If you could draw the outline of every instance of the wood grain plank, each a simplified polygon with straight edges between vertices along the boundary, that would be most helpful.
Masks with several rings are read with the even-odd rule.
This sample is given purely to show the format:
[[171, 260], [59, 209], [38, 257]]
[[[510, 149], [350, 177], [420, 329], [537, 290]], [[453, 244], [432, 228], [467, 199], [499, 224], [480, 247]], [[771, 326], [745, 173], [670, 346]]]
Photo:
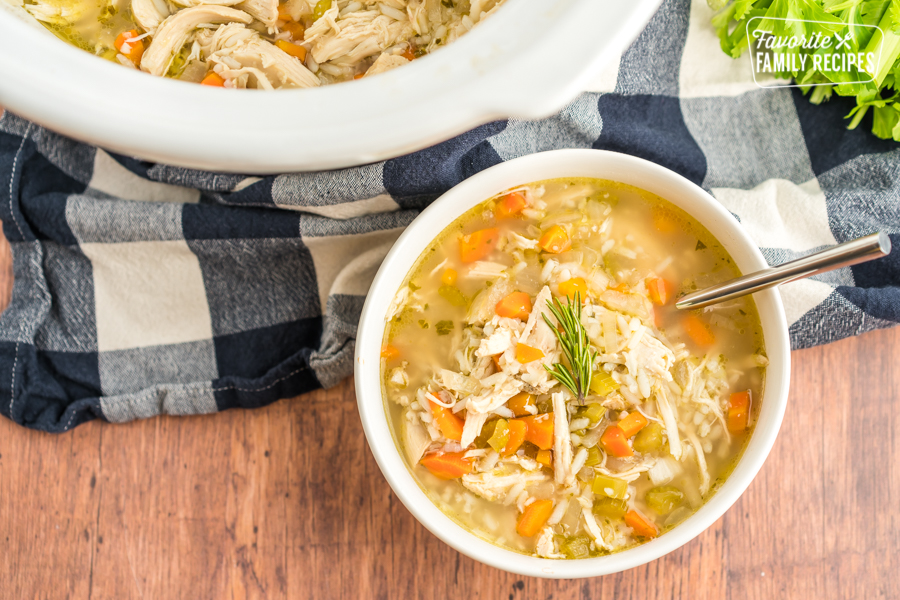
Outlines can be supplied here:
[[422, 527], [394, 496], [368, 450], [357, 413], [351, 381], [262, 409], [188, 418], [160, 418], [120, 425], [92, 422], [61, 436], [42, 435], [0, 420], [0, 589], [4, 598], [236, 598], [420, 598], [543, 599], [564, 600], [636, 598], [833, 599], [900, 598], [900, 518], [895, 507], [900, 494], [900, 416], [895, 408], [900, 396], [900, 332], [898, 328], [795, 353], [791, 396], [780, 436], [762, 471], [732, 509], [697, 539], [658, 561], [619, 574], [581, 581], [555, 581], [520, 577], [487, 567], [455, 552]]

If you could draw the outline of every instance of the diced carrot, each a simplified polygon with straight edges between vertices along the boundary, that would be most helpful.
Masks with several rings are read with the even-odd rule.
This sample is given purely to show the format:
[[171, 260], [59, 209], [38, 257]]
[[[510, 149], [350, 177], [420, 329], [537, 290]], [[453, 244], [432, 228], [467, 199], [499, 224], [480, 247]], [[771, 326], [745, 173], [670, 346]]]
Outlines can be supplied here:
[[667, 234], [674, 233], [678, 228], [677, 218], [671, 210], [658, 206], [652, 209], [653, 224], [656, 230], [662, 233]]
[[294, 42], [298, 42], [303, 40], [305, 35], [305, 28], [302, 23], [297, 22], [293, 21], [288, 21], [282, 28], [283, 31], [287, 31], [291, 36], [291, 38]]
[[554, 423], [554, 416], [552, 412], [539, 415], [522, 417], [520, 420], [526, 424], [526, 431], [525, 440], [534, 444], [540, 449], [545, 450], [549, 449], [553, 446]]
[[728, 430], [732, 433], [741, 433], [749, 427], [749, 422], [751, 402], [751, 394], [750, 390], [735, 393], [730, 396], [730, 405], [726, 414], [726, 421]]
[[601, 444], [608, 453], [616, 457], [628, 457], [633, 456], [633, 450], [628, 444], [627, 438], [622, 430], [617, 425], [611, 425], [605, 430], [600, 439]]
[[527, 427], [525, 423], [519, 420], [508, 420], [509, 434], [509, 438], [507, 443], [501, 452], [502, 456], [508, 456], [516, 452], [525, 440], [525, 438]]
[[533, 413], [526, 408], [535, 406], [535, 401], [534, 396], [526, 392], [520, 392], [507, 401], [507, 407], [513, 412], [516, 417], [527, 416]]
[[609, 288], [609, 289], [623, 293], [625, 293], [629, 292], [629, 288], [628, 284], [624, 282], [621, 282], [615, 286]]
[[301, 61], [305, 61], [307, 51], [305, 47], [283, 40], [276, 40], [275, 45], [280, 49], [289, 55], [298, 59]]
[[536, 500], [527, 506], [518, 521], [516, 530], [522, 537], [533, 537], [542, 529], [552, 513], [553, 508], [553, 504], [552, 500]]
[[630, 510], [625, 514], [624, 519], [626, 524], [633, 529], [635, 535], [651, 539], [658, 536], [658, 530], [655, 524], [635, 510]]
[[491, 253], [499, 240], [499, 232], [498, 228], [494, 227], [480, 230], [468, 235], [461, 236], [459, 241], [460, 253], [460, 257], [463, 263], [471, 263], [483, 259]]
[[491, 359], [495, 367], [498, 372], [502, 370], [499, 361], [500, 354], [496, 355], [491, 355]]
[[520, 343], [517, 343], [516, 350], [516, 360], [521, 363], [525, 364], [544, 357], [544, 353], [540, 349]]
[[498, 219], [509, 218], [516, 215], [528, 205], [523, 195], [517, 192], [514, 192], [507, 195], [497, 203], [495, 210], [495, 214]]
[[651, 302], [659, 306], [666, 305], [672, 294], [672, 287], [670, 283], [661, 277], [652, 277], [645, 280]]
[[363, 79], [361, 78], [365, 77], [365, 73], [357, 73], [353, 78], [355, 80]]
[[200, 83], [203, 85], [217, 87], [224, 87], [225, 81], [221, 76], [214, 72], [210, 71], [203, 79]]
[[587, 287], [585, 280], [581, 277], [574, 277], [558, 284], [559, 294], [567, 297], [574, 298], [576, 292], [580, 293], [581, 298], [585, 300]]
[[689, 337], [699, 346], [704, 347], [708, 347], [713, 345], [715, 341], [715, 337], [710, 328], [701, 318], [694, 314], [688, 314], [683, 317], [682, 321], [682, 325]]
[[458, 276], [457, 271], [451, 268], [448, 268], [443, 271], [441, 278], [441, 281], [443, 285], [451, 286], [455, 284]]
[[571, 248], [571, 241], [565, 229], [560, 225], [552, 225], [542, 236], [539, 241], [540, 247], [546, 252], [554, 254], [558, 254], [566, 251]]
[[394, 346], [390, 344], [386, 344], [381, 351], [381, 357], [391, 360], [398, 358], [400, 354], [399, 350]]
[[285, 21], [291, 21], [292, 17], [289, 11], [286, 3], [280, 4], [279, 5], [277, 10], [278, 18]]
[[407, 47], [407, 49], [399, 55], [410, 61], [411, 61], [415, 60], [416, 56], [414, 51], [412, 47]]
[[622, 431], [626, 437], [630, 438], [636, 434], [648, 424], [648, 420], [638, 411], [634, 411], [618, 422], [617, 425]]
[[120, 33], [115, 39], [114, 44], [117, 50], [128, 58], [135, 65], [139, 64], [144, 51], [144, 45], [143, 40], [137, 40], [133, 39], [141, 35], [137, 30], [133, 29]]
[[552, 467], [552, 451], [548, 449], [546, 450], [539, 450], [536, 455], [535, 460], [544, 466], [548, 467]]
[[472, 460], [464, 457], [465, 452], [457, 452], [455, 453], [434, 453], [426, 454], [419, 462], [438, 478], [449, 480], [458, 478], [471, 472], [473, 467]]
[[524, 292], [513, 292], [496, 304], [495, 311], [498, 316], [510, 318], [517, 318], [523, 320], [527, 320], [532, 308], [530, 296]]
[[449, 409], [433, 402], [429, 400], [434, 420], [440, 430], [445, 437], [460, 442], [464, 425], [464, 420], [456, 415]]
[[653, 309], [653, 318], [654, 326], [659, 330], [662, 326], [663, 321], [662, 316], [662, 311], [658, 309]]

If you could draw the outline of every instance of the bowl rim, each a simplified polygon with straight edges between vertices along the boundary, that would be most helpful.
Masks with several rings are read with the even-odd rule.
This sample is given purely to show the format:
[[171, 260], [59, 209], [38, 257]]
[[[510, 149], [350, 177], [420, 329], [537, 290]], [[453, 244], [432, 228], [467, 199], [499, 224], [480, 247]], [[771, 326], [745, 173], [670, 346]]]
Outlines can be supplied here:
[[495, 545], [468, 531], [445, 514], [429, 499], [410, 473], [391, 435], [382, 394], [380, 355], [387, 308], [423, 249], [450, 223], [473, 206], [515, 185], [559, 177], [575, 177], [608, 172], [623, 175], [625, 180], [596, 174], [598, 178], [614, 179], [650, 191], [683, 208], [685, 203], [704, 207], [702, 216], [686, 211], [706, 227], [729, 252], [742, 272], [768, 266], [760, 251], [732, 214], [703, 189], [676, 173], [647, 160], [620, 153], [598, 150], [552, 150], [514, 159], [482, 171], [447, 191], [426, 209], [407, 227], [385, 258], [368, 292], [359, 324], [355, 357], [355, 382], [358, 408], [368, 444], [381, 470], [394, 492], [420, 523], [447, 544], [471, 558], [497, 568], [522, 575], [551, 578], [575, 578], [599, 576], [632, 568], [656, 559], [684, 545], [712, 525], [740, 497], [758, 473], [775, 442], [786, 408], [790, 369], [790, 343], [780, 294], [772, 288], [754, 295], [762, 326], [766, 352], [770, 361], [764, 383], [764, 400], [756, 426], [734, 471], [708, 501], [683, 522], [656, 539], [624, 551], [602, 557], [574, 560], [559, 560], [530, 557]]
[[[516, 0], [448, 46], [400, 69], [350, 83], [268, 93], [222, 90], [154, 77], [95, 57], [62, 41], [25, 16], [14, 0], [0, 1], [0, 105], [59, 133], [114, 151], [157, 162], [191, 168], [254, 174], [268, 174], [340, 168], [371, 163], [419, 150], [498, 118], [545, 118], [571, 101], [615, 54], [623, 52], [653, 15], [662, 0]], [[557, 48], [565, 48], [565, 60], [552, 62]], [[129, 90], [127, 106], [120, 101], [122, 89]], [[410, 102], [410, 89], [419, 92], [416, 102]], [[24, 60], [20, 48], [31, 48]], [[510, 28], [522, 34], [509, 36]]]

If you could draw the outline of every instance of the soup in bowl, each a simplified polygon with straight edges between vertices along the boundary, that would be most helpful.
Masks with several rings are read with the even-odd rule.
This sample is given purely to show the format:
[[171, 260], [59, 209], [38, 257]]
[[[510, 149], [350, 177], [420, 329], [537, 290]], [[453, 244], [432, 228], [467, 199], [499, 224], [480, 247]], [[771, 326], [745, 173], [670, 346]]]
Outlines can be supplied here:
[[[455, 188], [422, 214], [398, 242], [373, 284], [361, 324], [358, 349], [357, 387], [362, 418], [376, 458], [400, 498], [435, 534], [476, 559], [519, 573], [565, 577], [603, 574], [646, 562], [686, 542], [717, 518], [741, 493], [761, 465], [778, 431], [787, 390], [788, 346], [782, 309], [775, 293], [731, 301], [706, 310], [686, 312], [674, 309], [675, 297], [765, 266], [762, 258], [731, 217], [704, 192], [673, 173], [639, 159], [600, 151], [560, 151], [523, 158], [488, 170]], [[428, 234], [420, 223], [438, 215]]]

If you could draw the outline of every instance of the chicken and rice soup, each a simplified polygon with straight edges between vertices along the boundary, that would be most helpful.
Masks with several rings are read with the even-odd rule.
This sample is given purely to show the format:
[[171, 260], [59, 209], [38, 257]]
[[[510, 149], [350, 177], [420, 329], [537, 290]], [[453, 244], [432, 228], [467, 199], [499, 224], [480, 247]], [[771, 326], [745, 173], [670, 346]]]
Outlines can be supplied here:
[[665, 200], [631, 186], [602, 180], [567, 179], [539, 182], [510, 190], [477, 206], [449, 226], [422, 255], [390, 306], [382, 355], [383, 386], [393, 435], [420, 486], [447, 515], [485, 540], [516, 551], [548, 558], [584, 558], [618, 551], [661, 535], [696, 511], [720, 486], [739, 458], [758, 414], [767, 362], [758, 315], [750, 297], [687, 313], [674, 309], [676, 296], [739, 275], [732, 259], [704, 227]]
[[307, 88], [374, 75], [401, 66], [457, 39], [501, 6], [504, 0], [285, 0], [63, 0], [25, 0], [24, 9], [64, 40], [104, 58], [156, 75], [221, 87], [270, 89], [285, 88]]

